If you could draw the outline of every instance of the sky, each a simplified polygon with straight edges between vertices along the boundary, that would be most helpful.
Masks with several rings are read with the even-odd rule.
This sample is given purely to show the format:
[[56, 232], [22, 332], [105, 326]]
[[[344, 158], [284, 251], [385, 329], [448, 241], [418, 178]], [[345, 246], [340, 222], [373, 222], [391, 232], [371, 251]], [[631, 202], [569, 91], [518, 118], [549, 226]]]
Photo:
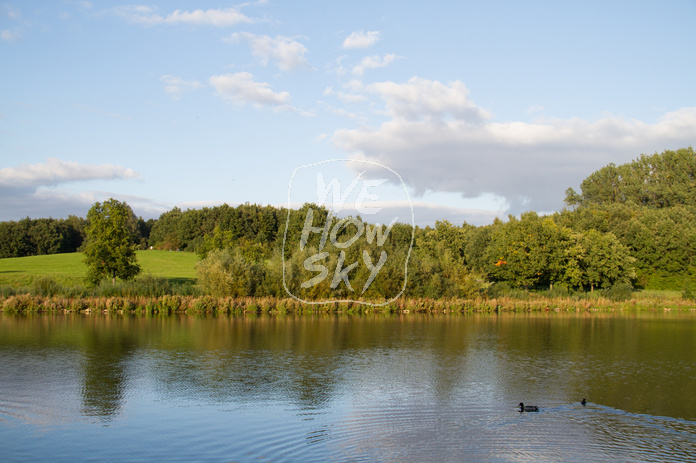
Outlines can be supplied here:
[[315, 175], [293, 177], [307, 165], [320, 165], [327, 184], [334, 176], [344, 187], [359, 175], [378, 183], [386, 168], [397, 175], [379, 188], [379, 204], [412, 208], [414, 223], [424, 226], [439, 220], [480, 225], [531, 210], [546, 214], [562, 209], [566, 188], [578, 189], [583, 178], [609, 163], [624, 164], [639, 156], [696, 145], [696, 34], [696, 0], [638, 1], [359, 1], [144, 1], [140, 3], [26, 0], [0, 3], [0, 219], [85, 216], [92, 204], [112, 197], [128, 203], [139, 217], [156, 218], [167, 210], [244, 203], [293, 207], [318, 200]]

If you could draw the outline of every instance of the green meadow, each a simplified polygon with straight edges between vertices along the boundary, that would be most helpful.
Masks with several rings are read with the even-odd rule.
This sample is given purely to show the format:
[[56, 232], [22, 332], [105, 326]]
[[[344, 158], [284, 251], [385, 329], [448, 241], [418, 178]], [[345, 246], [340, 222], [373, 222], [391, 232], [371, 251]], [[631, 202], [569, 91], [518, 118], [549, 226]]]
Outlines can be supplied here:
[[[57, 281], [65, 285], [83, 284], [88, 269], [83, 262], [83, 253], [66, 253], [59, 254], [0, 259], [0, 286], [29, 286], [36, 277], [51, 276]], [[137, 260], [142, 269], [142, 275], [149, 275], [166, 279], [173, 283], [195, 283], [196, 278], [195, 265], [198, 260], [198, 255], [194, 253], [184, 252], [149, 250], [137, 251]]]

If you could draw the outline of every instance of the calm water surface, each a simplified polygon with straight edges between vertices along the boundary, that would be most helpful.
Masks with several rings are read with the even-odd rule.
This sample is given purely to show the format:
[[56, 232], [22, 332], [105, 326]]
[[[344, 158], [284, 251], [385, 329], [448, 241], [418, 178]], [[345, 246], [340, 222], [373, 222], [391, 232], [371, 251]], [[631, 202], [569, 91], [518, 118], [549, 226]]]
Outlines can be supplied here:
[[[550, 461], [696, 461], [696, 314], [551, 314], [521, 315], [405, 315], [240, 317], [236, 318], [69, 316], [0, 316], [0, 454], [3, 461]], [[519, 413], [515, 407], [520, 401], [540, 406], [540, 413]], [[584, 396], [590, 401], [585, 408], [578, 403]]]

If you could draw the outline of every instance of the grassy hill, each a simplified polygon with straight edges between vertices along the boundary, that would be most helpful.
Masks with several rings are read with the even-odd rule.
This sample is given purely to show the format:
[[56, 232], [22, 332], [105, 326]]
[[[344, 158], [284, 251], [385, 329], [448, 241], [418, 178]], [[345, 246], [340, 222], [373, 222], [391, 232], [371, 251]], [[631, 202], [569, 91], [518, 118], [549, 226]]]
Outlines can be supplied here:
[[[0, 286], [28, 286], [34, 278], [42, 276], [51, 276], [63, 284], [78, 284], [83, 283], [88, 269], [83, 262], [83, 253], [60, 254], [0, 259]], [[196, 276], [195, 265], [199, 258], [195, 253], [149, 250], [143, 251], [137, 251], [137, 260], [141, 267], [143, 275], [150, 275], [168, 279], [172, 283], [195, 283]]]

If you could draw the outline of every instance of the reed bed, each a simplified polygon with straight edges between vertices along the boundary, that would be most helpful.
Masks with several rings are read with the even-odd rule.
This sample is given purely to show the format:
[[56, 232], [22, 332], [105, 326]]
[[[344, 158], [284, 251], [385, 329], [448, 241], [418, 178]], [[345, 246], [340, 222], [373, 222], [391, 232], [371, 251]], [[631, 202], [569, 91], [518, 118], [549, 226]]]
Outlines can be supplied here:
[[331, 314], [394, 313], [476, 313], [536, 312], [649, 311], [696, 311], [696, 301], [675, 296], [641, 296], [639, 292], [635, 297], [619, 302], [602, 297], [531, 297], [524, 299], [510, 297], [463, 299], [400, 298], [383, 305], [378, 305], [382, 301], [327, 301], [309, 304], [290, 298], [260, 297], [245, 297], [241, 298], [181, 295], [90, 297], [45, 296], [33, 294], [0, 295], [0, 309], [5, 313], [69, 313], [92, 314], [136, 314], [159, 315], [186, 314], [284, 314], [288, 313], [305, 314], [327, 313]]

